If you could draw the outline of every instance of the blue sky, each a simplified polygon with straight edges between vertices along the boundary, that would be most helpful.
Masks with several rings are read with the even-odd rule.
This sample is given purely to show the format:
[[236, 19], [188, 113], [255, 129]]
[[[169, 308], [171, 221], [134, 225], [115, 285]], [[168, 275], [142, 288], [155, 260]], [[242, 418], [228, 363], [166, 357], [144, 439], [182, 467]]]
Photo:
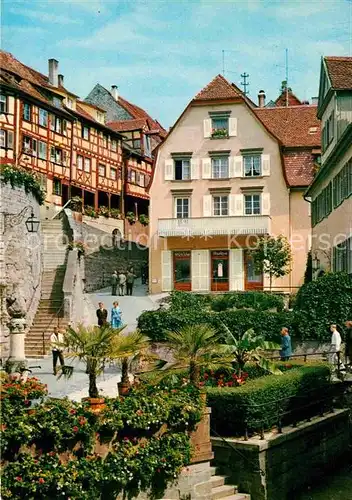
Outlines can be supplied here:
[[289, 84], [300, 99], [309, 99], [318, 93], [320, 61], [322, 55], [352, 55], [352, 0], [280, 0], [217, 0], [151, 0], [147, 1], [91, 0], [48, 0], [44, 2], [35, 0], [2, 0], [2, 47], [26, 64], [47, 74], [47, 58], [59, 59], [59, 72], [65, 75], [65, 86], [82, 97], [87, 95], [97, 81], [109, 89], [112, 84], [118, 85], [120, 94], [127, 99], [143, 107], [166, 127], [172, 125], [192, 97], [216, 75], [223, 71], [222, 50], [225, 56], [225, 77], [239, 85], [243, 71], [249, 73], [250, 97], [256, 101], [258, 91], [264, 88], [268, 99], [277, 97], [281, 82], [285, 77], [285, 49], [288, 48]]

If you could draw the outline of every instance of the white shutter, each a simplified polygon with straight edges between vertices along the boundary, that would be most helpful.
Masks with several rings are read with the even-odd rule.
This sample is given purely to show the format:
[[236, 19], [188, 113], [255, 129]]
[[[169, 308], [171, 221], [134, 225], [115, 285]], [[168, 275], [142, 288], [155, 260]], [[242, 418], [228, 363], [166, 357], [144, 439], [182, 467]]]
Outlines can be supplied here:
[[230, 116], [229, 121], [229, 136], [237, 136], [237, 118], [231, 118]]
[[263, 154], [261, 158], [262, 164], [262, 175], [265, 176], [269, 176], [270, 174], [270, 155], [265, 155]]
[[209, 288], [210, 277], [210, 273], [209, 250], [193, 250], [191, 255], [192, 277], [192, 291], [208, 291], [210, 287]]
[[262, 215], [270, 215], [270, 193], [262, 193]]
[[204, 138], [210, 138], [212, 133], [212, 120], [210, 119], [206, 119], [203, 121], [204, 133]]
[[235, 216], [236, 214], [236, 195], [230, 194], [229, 197], [229, 215], [231, 216]]
[[167, 250], [168, 251], [162, 251], [162, 260], [162, 291], [171, 291], [172, 289], [172, 252]]
[[243, 253], [243, 249], [230, 249], [230, 270], [229, 268], [230, 276], [229, 284], [230, 286], [230, 290], [244, 290], [244, 274]]
[[242, 177], [243, 175], [243, 157], [241, 156], [235, 156], [234, 158], [233, 156], [234, 168], [234, 177]]
[[236, 194], [238, 195], [234, 195], [234, 215], [239, 216], [245, 215], [244, 214], [244, 198], [242, 194]]
[[191, 179], [193, 180], [195, 180], [199, 179], [199, 159], [192, 159], [191, 162]]
[[209, 158], [204, 158], [202, 161], [202, 178], [205, 179], [210, 179], [211, 177], [211, 159]]
[[229, 178], [231, 178], [235, 177], [235, 157], [231, 157], [231, 155], [228, 160], [229, 164]]
[[212, 196], [210, 195], [204, 195], [203, 198], [203, 217], [211, 217], [212, 215]]
[[174, 161], [171, 159], [167, 159], [166, 161], [165, 159], [164, 174], [164, 180], [173, 180], [174, 178]]

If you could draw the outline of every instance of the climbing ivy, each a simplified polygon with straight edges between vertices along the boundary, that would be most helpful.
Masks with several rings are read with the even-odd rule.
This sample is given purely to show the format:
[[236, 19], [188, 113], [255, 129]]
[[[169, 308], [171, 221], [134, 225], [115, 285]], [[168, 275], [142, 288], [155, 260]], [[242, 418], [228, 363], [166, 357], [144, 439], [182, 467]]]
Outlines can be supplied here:
[[43, 205], [45, 200], [45, 193], [37, 179], [36, 175], [26, 171], [24, 169], [15, 167], [12, 165], [5, 164], [0, 166], [0, 172], [1, 178], [4, 183], [10, 183], [12, 187], [23, 187], [27, 193], [31, 193], [36, 199], [40, 205]]

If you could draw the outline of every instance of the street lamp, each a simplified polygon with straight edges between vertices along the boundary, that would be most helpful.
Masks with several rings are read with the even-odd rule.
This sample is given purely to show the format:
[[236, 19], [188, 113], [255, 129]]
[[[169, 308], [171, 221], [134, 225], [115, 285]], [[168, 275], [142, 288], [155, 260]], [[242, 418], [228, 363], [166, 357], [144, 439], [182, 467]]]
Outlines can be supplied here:
[[313, 260], [313, 269], [314, 271], [318, 271], [320, 268], [320, 261], [318, 257], [317, 258], [317, 253], [315, 253]]
[[30, 217], [28, 217], [25, 223], [27, 230], [30, 233], [37, 233], [39, 229], [40, 222], [39, 220], [35, 218], [34, 213], [32, 208], [31, 211], [32, 209]]

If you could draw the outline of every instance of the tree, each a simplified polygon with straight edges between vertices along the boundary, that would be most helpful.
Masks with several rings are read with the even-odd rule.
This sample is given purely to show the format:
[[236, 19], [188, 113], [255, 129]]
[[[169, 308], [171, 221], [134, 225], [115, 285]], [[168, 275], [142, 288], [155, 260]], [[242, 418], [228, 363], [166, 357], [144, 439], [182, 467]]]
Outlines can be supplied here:
[[98, 375], [103, 372], [106, 362], [109, 360], [123, 357], [126, 352], [130, 352], [131, 346], [127, 349], [126, 344], [118, 352], [117, 346], [119, 335], [124, 327], [118, 329], [114, 329], [108, 326], [104, 327], [92, 326], [87, 327], [80, 323], [76, 328], [68, 327], [64, 335], [64, 340], [59, 346], [67, 350], [66, 358], [77, 358], [86, 364], [86, 370], [89, 377], [89, 397], [94, 398], [99, 397], [98, 389], [96, 383]]
[[304, 282], [305, 284], [311, 282], [313, 277], [313, 271], [312, 254], [310, 250], [308, 253], [307, 259], [306, 268], [304, 279]]
[[269, 236], [265, 236], [260, 238], [257, 243], [256, 249], [252, 251], [253, 258], [258, 271], [269, 276], [269, 287], [271, 292], [272, 286], [272, 281], [274, 277], [277, 278], [287, 275], [291, 269], [290, 265], [291, 263], [292, 257], [290, 245], [287, 239], [283, 235], [279, 235], [277, 238]]
[[270, 341], [265, 341], [263, 336], [259, 335], [256, 335], [253, 329], [248, 330], [238, 339], [235, 337], [226, 325], [222, 323], [224, 329], [225, 339], [227, 343], [228, 352], [232, 354], [232, 357], [239, 367], [239, 375], [241, 376], [243, 369], [247, 363], [253, 361], [258, 364], [258, 366], [271, 373], [281, 375], [282, 373], [276, 366], [274, 363], [265, 357], [265, 351], [272, 350], [276, 350], [280, 349], [280, 345]]
[[222, 367], [231, 369], [233, 357], [228, 351], [225, 346], [221, 345], [219, 336], [214, 329], [207, 325], [199, 324], [185, 327], [179, 331], [175, 332], [168, 332], [166, 335], [166, 346], [171, 350], [174, 360], [169, 367], [167, 371], [173, 371], [181, 369], [188, 369], [191, 383], [196, 386], [199, 384], [200, 368], [210, 369], [210, 370]]

